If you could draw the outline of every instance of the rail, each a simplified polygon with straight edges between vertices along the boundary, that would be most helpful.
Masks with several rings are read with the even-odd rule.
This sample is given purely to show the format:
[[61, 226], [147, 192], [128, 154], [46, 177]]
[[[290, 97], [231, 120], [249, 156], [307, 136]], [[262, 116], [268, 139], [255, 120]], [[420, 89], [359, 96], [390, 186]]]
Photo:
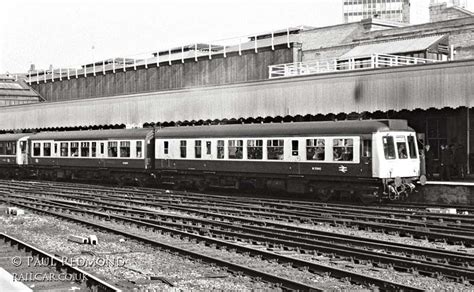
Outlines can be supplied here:
[[362, 57], [356, 57], [345, 59], [327, 59], [310, 62], [299, 62], [275, 65], [269, 66], [269, 79], [296, 76], [311, 74], [317, 74], [333, 72], [380, 68], [425, 64], [438, 62], [439, 60], [400, 56], [396, 55], [380, 54], [371, 54], [373, 55]]

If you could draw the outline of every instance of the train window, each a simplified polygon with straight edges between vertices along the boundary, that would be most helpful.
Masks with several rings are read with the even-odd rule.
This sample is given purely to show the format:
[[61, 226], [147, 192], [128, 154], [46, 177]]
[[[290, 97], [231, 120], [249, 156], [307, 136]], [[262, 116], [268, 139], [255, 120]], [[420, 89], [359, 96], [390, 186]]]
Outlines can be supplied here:
[[16, 143], [14, 142], [10, 142], [10, 145], [6, 144], [8, 145], [7, 148], [7, 152], [9, 152], [13, 155], [17, 154], [16, 153]]
[[89, 157], [90, 149], [89, 150], [90, 143], [88, 142], [81, 142], [81, 157]]
[[120, 141], [120, 157], [130, 157], [130, 141]]
[[182, 140], [181, 142], [180, 140], [180, 157], [182, 158], [186, 158], [187, 151], [186, 146], [187, 148], [187, 141]]
[[4, 142], [0, 142], [0, 155], [5, 155], [6, 153], [6, 148], [4, 144], [5, 144]]
[[142, 156], [142, 143], [141, 141], [137, 141], [136, 144], [136, 156], [137, 158], [141, 158]]
[[228, 158], [231, 159], [242, 159], [243, 157], [243, 140], [229, 140], [228, 143]]
[[384, 137], [383, 138], [383, 142], [384, 154], [386, 159], [395, 159], [395, 153], [394, 140], [392, 136], [386, 136]]
[[54, 153], [57, 154], [58, 152], [58, 144], [56, 143], [54, 143]]
[[195, 149], [195, 158], [201, 158], [202, 156], [202, 145], [201, 147], [202, 141], [198, 140], [196, 140], [195, 143], [194, 147]]
[[276, 140], [267, 140], [267, 159], [272, 160], [283, 160], [284, 148], [284, 140], [280, 139]]
[[306, 159], [309, 160], [314, 160], [321, 161], [325, 160], [325, 140], [323, 139], [307, 139], [306, 142]]
[[352, 161], [353, 159], [353, 139], [333, 139], [333, 160], [336, 161]]
[[104, 155], [105, 151], [104, 143], [100, 143], [100, 154], [103, 155]]
[[96, 142], [91, 142], [91, 148], [92, 146], [91, 151], [91, 157], [96, 157]]
[[247, 158], [250, 159], [262, 159], [263, 157], [263, 140], [248, 140], [247, 143]]
[[396, 136], [396, 144], [398, 156], [399, 159], [406, 159], [408, 158], [406, 142], [406, 137], [404, 136], [398, 135], [400, 136]]
[[372, 141], [370, 140], [363, 140], [363, 144], [362, 145], [363, 147], [362, 152], [362, 156], [365, 157], [371, 157], [372, 155]]
[[51, 143], [44, 143], [43, 146], [43, 156], [49, 157], [50, 155], [51, 157]]
[[299, 141], [297, 140], [292, 140], [292, 156], [298, 156]]
[[40, 156], [40, 143], [33, 143], [33, 156]]
[[163, 143], [164, 147], [163, 148], [164, 154], [168, 154], [169, 152], [169, 141], [164, 141]]
[[417, 158], [417, 153], [416, 149], [415, 140], [414, 136], [408, 136], [408, 145], [410, 153], [410, 158], [415, 159]]
[[217, 159], [223, 159], [224, 157], [224, 149], [225, 145], [224, 140], [218, 140], [217, 143]]
[[108, 142], [108, 157], [117, 157], [118, 155], [118, 148], [117, 150], [118, 143], [114, 141], [115, 142]]
[[211, 141], [206, 141], [206, 153], [207, 155], [211, 155]]
[[78, 157], [79, 155], [79, 143], [77, 142], [71, 142], [71, 156], [74, 157]]
[[62, 157], [66, 157], [70, 154], [67, 153], [69, 152], [68, 145], [70, 143], [66, 142], [61, 142], [60, 147], [60, 156]]

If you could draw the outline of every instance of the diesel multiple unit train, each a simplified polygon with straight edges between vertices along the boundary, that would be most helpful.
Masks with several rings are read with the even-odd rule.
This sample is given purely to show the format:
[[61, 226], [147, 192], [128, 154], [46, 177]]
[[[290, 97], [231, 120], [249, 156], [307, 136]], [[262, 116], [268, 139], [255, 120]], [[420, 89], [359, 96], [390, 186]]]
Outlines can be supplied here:
[[406, 198], [415, 188], [416, 181], [420, 180], [420, 161], [415, 131], [403, 120], [365, 120], [361, 121], [300, 122], [292, 123], [192, 126], [149, 129], [96, 130], [11, 134], [0, 135], [0, 175], [7, 178], [30, 177], [53, 180], [110, 181], [118, 183], [146, 185], [155, 184], [168, 185], [178, 188], [196, 188], [202, 191], [209, 187], [218, 188], [252, 189], [299, 194], [310, 194], [325, 200], [334, 195], [358, 197], [363, 200], [383, 199], [398, 200]]

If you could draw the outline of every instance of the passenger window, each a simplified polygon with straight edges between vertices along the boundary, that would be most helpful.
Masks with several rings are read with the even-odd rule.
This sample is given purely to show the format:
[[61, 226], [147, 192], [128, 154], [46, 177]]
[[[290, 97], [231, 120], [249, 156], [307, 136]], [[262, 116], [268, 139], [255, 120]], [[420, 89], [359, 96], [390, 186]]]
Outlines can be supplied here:
[[394, 140], [392, 136], [386, 136], [382, 138], [383, 140], [383, 144], [384, 154], [386, 159], [395, 159], [395, 153]]
[[91, 145], [92, 146], [91, 151], [91, 155], [92, 157], [96, 157], [96, 142], [92, 142]]
[[272, 160], [283, 160], [284, 148], [284, 140], [280, 139], [278, 140], [268, 140], [267, 143], [267, 159]]
[[89, 150], [90, 143], [88, 142], [81, 142], [81, 157], [89, 157], [90, 149]]
[[54, 150], [55, 156], [58, 152], [58, 143], [54, 143]]
[[100, 152], [102, 156], [105, 152], [105, 150], [104, 143], [100, 143]]
[[136, 156], [137, 158], [141, 158], [142, 156], [142, 141], [137, 141], [136, 144]]
[[44, 143], [43, 146], [43, 156], [48, 157], [52, 156], [51, 155], [51, 143]]
[[217, 143], [217, 159], [223, 159], [224, 157], [224, 153], [225, 141], [223, 140], [218, 140]]
[[186, 146], [187, 148], [187, 141], [180, 141], [180, 157], [182, 158], [186, 158], [187, 151]]
[[299, 141], [297, 140], [292, 140], [292, 156], [298, 156], [299, 154], [298, 155]]
[[120, 157], [126, 157], [124, 158], [130, 157], [130, 141], [120, 141]]
[[4, 146], [4, 142], [0, 142], [0, 155], [5, 155], [6, 153], [6, 147]]
[[169, 152], [169, 143], [168, 141], [164, 141], [163, 145], [165, 146], [163, 148], [164, 154], [168, 154]]
[[33, 156], [40, 156], [40, 143], [33, 143]]
[[306, 142], [306, 160], [324, 161], [325, 159], [325, 140], [323, 139], [307, 139]]
[[195, 143], [195, 158], [201, 158], [202, 150], [201, 143], [203, 143], [199, 140], [196, 140]]
[[61, 142], [60, 147], [60, 152], [61, 150], [60, 155], [61, 157], [65, 157], [69, 156], [68, 146], [68, 142]]
[[211, 141], [206, 141], [206, 153], [207, 155], [211, 155]]
[[74, 157], [78, 157], [79, 155], [79, 143], [77, 142], [71, 142], [71, 156]]
[[410, 154], [410, 158], [415, 159], [417, 158], [417, 154], [415, 140], [414, 136], [408, 136], [408, 143]]
[[367, 157], [367, 158], [372, 156], [372, 141], [370, 140], [363, 140], [363, 144], [362, 155], [363, 157]]
[[399, 159], [406, 159], [408, 158], [406, 142], [406, 137], [404, 136], [398, 135], [400, 136], [396, 136], [396, 144], [398, 156]]
[[247, 158], [250, 159], [262, 159], [263, 157], [263, 140], [248, 140], [247, 143]]
[[243, 140], [229, 140], [228, 151], [228, 158], [231, 159], [242, 159], [243, 157]]
[[118, 151], [117, 147], [118, 143], [116, 142], [108, 142], [108, 157], [117, 157], [118, 153]]
[[[15, 155], [16, 153], [16, 143], [14, 142], [7, 142], [5, 143], [6, 147], [6, 155]], [[25, 145], [26, 148], [26, 143], [24, 143]]]
[[333, 139], [333, 161], [352, 161], [353, 159], [353, 139]]

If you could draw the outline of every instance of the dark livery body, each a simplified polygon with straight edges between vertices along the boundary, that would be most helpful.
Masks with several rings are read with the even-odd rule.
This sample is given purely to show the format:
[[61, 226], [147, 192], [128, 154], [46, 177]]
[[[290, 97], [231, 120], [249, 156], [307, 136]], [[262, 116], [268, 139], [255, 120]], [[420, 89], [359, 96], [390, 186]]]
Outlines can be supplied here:
[[[3, 135], [2, 139], [16, 142], [18, 148], [22, 142], [28, 148], [7, 157], [0, 156], [3, 173], [11, 175], [10, 169], [17, 167], [25, 174], [50, 179], [56, 178], [113, 180], [117, 182], [149, 184], [159, 183], [179, 187], [195, 187], [202, 190], [209, 187], [248, 188], [295, 193], [310, 193], [325, 199], [336, 193], [345, 193], [362, 198], [377, 198], [388, 197], [395, 200], [406, 196], [414, 187], [412, 181], [419, 179], [419, 160], [414, 131], [402, 120], [371, 121], [314, 122], [238, 125], [221, 125], [167, 128], [38, 133], [40, 134]], [[10, 163], [14, 157], [16, 164]]]

